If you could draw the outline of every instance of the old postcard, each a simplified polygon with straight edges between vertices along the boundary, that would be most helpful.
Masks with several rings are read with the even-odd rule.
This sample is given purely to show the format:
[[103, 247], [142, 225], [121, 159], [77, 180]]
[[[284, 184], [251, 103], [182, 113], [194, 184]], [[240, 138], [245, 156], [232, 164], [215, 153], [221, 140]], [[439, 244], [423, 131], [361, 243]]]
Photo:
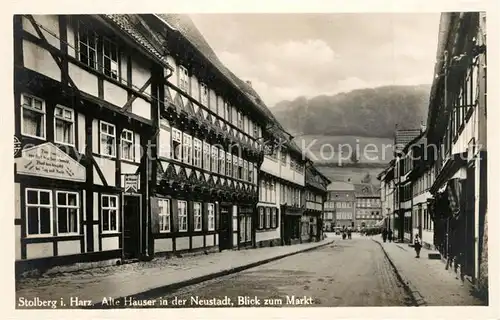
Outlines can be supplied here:
[[14, 229], [15, 259], [15, 310], [78, 309], [84, 316], [88, 309], [294, 308], [341, 307], [485, 307], [490, 305], [488, 254], [488, 197], [487, 98], [487, 13], [483, 11], [428, 12], [220, 13], [141, 13], [35, 14], [19, 12], [12, 16], [14, 153], [13, 180], [5, 182], [14, 190], [14, 215], [8, 228]]

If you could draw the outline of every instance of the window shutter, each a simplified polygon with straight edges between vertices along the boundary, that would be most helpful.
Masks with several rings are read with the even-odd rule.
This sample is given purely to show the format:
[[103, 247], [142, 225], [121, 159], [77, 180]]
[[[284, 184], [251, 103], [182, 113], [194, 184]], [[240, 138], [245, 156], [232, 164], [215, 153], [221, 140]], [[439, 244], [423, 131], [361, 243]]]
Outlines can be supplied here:
[[158, 198], [154, 197], [150, 197], [151, 217], [151, 229], [152, 234], [158, 234], [159, 232], [159, 217], [160, 209], [158, 203]]
[[177, 232], [179, 228], [178, 227], [178, 203], [176, 199], [171, 199], [171, 214], [172, 218], [171, 220], [172, 224], [171, 229], [172, 232]]
[[208, 203], [204, 202], [203, 204], [202, 202], [202, 229], [203, 231], [207, 231], [208, 229]]

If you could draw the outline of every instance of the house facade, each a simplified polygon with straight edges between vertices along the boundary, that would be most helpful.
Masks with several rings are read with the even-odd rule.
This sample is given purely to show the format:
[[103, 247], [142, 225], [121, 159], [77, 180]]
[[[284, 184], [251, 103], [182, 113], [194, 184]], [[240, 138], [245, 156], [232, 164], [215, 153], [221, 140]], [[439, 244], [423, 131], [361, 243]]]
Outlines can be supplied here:
[[322, 239], [324, 206], [327, 194], [327, 186], [331, 181], [322, 174], [314, 167], [312, 163], [307, 163], [305, 182], [306, 180], [305, 193], [305, 202], [304, 221], [302, 225], [302, 241], [318, 241]]
[[431, 204], [431, 213], [434, 222], [435, 244], [452, 268], [463, 278], [468, 278], [487, 292], [487, 227], [487, 142], [486, 131], [487, 127], [486, 72], [486, 14], [478, 12], [442, 13], [441, 18], [437, 53], [438, 61], [435, 71], [436, 76], [432, 86], [427, 124], [428, 130], [427, 138], [430, 145], [436, 146], [437, 154], [435, 158], [435, 180], [429, 190], [435, 200]]
[[[187, 251], [208, 251], [255, 246], [258, 214], [257, 205], [259, 198], [258, 172], [264, 159], [264, 144], [275, 134], [267, 129], [274, 120], [265, 106], [251, 95], [249, 87], [213, 58], [201, 35], [186, 27], [190, 23], [175, 15], [65, 15], [16, 16], [14, 20], [15, 66], [14, 82], [15, 108], [15, 144], [19, 150], [15, 153], [16, 239], [16, 263], [20, 268], [49, 268], [56, 265], [95, 261], [113, 263], [121, 259], [149, 259], [156, 255], [181, 253]], [[292, 183], [303, 183], [303, 168], [300, 179], [292, 176]]]
[[394, 200], [395, 196], [394, 161], [395, 160], [391, 160], [388, 167], [377, 176], [377, 178], [380, 182], [380, 192], [381, 210], [384, 221], [384, 228], [394, 230], [394, 216], [395, 204]]
[[150, 231], [145, 226], [148, 220], [148, 191], [147, 158], [142, 156], [148, 142], [154, 139], [157, 110], [155, 91], [172, 73], [172, 68], [156, 49], [143, 45], [144, 38], [140, 35], [134, 36], [108, 16], [18, 15], [14, 17], [14, 53], [15, 141], [21, 149], [15, 155], [15, 198], [16, 270], [21, 271], [26, 267], [49, 268], [54, 265], [78, 262], [114, 261], [125, 256], [148, 255]]
[[381, 202], [380, 191], [374, 185], [370, 184], [355, 184], [355, 207], [356, 205], [355, 213], [356, 221], [354, 227], [358, 230], [377, 226], [383, 219], [383, 215]]
[[355, 219], [356, 201], [354, 184], [340, 181], [334, 181], [327, 186], [327, 200], [325, 203], [326, 210], [325, 214], [333, 213], [333, 218], [331, 223], [333, 227], [348, 228], [354, 228], [355, 224]]

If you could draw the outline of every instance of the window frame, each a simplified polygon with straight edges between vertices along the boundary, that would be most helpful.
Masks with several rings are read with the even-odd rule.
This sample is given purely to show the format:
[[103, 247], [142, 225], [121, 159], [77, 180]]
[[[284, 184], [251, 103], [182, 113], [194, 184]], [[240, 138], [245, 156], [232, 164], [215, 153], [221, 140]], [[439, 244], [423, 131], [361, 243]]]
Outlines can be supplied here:
[[[100, 201], [101, 199], [100, 206], [100, 215], [101, 219], [100, 223], [101, 231], [102, 234], [112, 234], [119, 233], [120, 231], [120, 208], [119, 197], [118, 195], [108, 194], [101, 194]], [[103, 218], [104, 214], [104, 210], [112, 210], [114, 209], [115, 210], [116, 218], [116, 230], [112, 229], [104, 230]], [[116, 207], [109, 207], [111, 206], [104, 207], [103, 204], [103, 200], [106, 196], [108, 198], [108, 204], [112, 202], [110, 201], [111, 197], [116, 199]], [[108, 225], [111, 226], [111, 215], [109, 212], [109, 218]]]
[[[177, 212], [178, 218], [178, 232], [188, 232], [189, 227], [188, 224], [188, 214], [187, 201], [185, 200], [177, 200], [178, 204]], [[181, 229], [182, 223], [183, 225], [183, 219], [185, 219], [185, 229]], [[184, 211], [182, 215], [180, 214], [181, 212], [181, 204], [183, 204]]]
[[[57, 104], [54, 108], [54, 119], [53, 123], [54, 129], [54, 143], [70, 146], [75, 146], [75, 135], [76, 119], [75, 115], [76, 113], [74, 109], [61, 105]], [[58, 141], [56, 132], [57, 130], [57, 121], [61, 121], [67, 123], [71, 123], [71, 131], [70, 129], [71, 137], [71, 142]], [[56, 110], [57, 108], [61, 109], [64, 116], [64, 111], [69, 111], [71, 114], [71, 119], [69, 120], [61, 116], [56, 115]]]
[[200, 89], [200, 103], [204, 106], [208, 108], [209, 108], [209, 104], [210, 98], [209, 100], [210, 91], [208, 87], [205, 83], [201, 82], [200, 83], [199, 85]]
[[180, 89], [185, 92], [185, 93], [190, 94], [190, 79], [189, 72], [187, 68], [181, 65], [180, 64], [178, 68], [179, 74], [178, 83], [179, 89]]
[[265, 223], [264, 207], [259, 207], [259, 229], [264, 229]]
[[[21, 114], [20, 118], [21, 124], [21, 134], [24, 136], [33, 138], [45, 141], [47, 140], [47, 134], [46, 130], [47, 122], [47, 117], [46, 104], [45, 100], [29, 94], [25, 93], [21, 93]], [[43, 137], [29, 134], [24, 131], [24, 110], [26, 109], [30, 111], [38, 113], [42, 115], [42, 122], [43, 122], [41, 126], [43, 130]], [[32, 106], [35, 99], [41, 102], [42, 110], [39, 110]], [[24, 104], [25, 97], [29, 98], [33, 101], [30, 106]]]
[[[213, 203], [208, 203], [207, 206], [207, 230], [210, 231], [215, 231], [215, 204]], [[211, 227], [211, 221], [213, 221], [213, 225]]]
[[193, 164], [193, 138], [192, 136], [185, 133], [183, 133], [182, 138], [182, 149], [183, 151], [182, 162], [191, 165]]
[[[158, 214], [159, 218], [159, 232], [162, 233], [171, 233], [172, 231], [172, 219], [171, 221], [172, 212], [171, 199], [167, 198], [158, 198], [158, 208], [162, 208]], [[160, 223], [163, 221], [168, 223], [168, 230], [164, 229], [161, 228], [167, 224]], [[161, 203], [166, 203], [167, 205], [167, 209], [165, 212], [164, 208], [166, 208], [161, 205]]]
[[[202, 208], [202, 203], [200, 202], [194, 202], [193, 205], [193, 231], [197, 232], [203, 230]], [[199, 227], [197, 227], [197, 225], [199, 222]], [[197, 211], [198, 208], [198, 213]]]
[[[122, 129], [122, 131], [120, 137], [120, 159], [125, 160], [131, 161], [135, 161], [135, 144], [134, 146], [135, 138], [135, 134], [132, 130], [126, 129]], [[125, 152], [124, 151], [123, 146], [124, 148], [124, 142], [130, 144], [130, 148], [131, 158], [128, 158], [124, 157]], [[128, 133], [129, 135], [130, 133], [131, 139], [129, 139], [123, 136], [123, 135]]]
[[202, 168], [202, 142], [200, 139], [196, 138], [194, 138], [193, 141], [193, 164], [195, 167]]
[[[81, 234], [80, 225], [80, 217], [81, 219], [80, 212], [80, 193], [75, 191], [59, 190], [55, 190], [55, 204], [54, 202], [55, 209], [54, 214], [55, 214], [54, 218], [56, 222], [56, 236], [66, 236], [79, 235]], [[76, 232], [59, 232], [59, 215], [58, 208], [69, 209], [76, 209]], [[58, 200], [60, 194], [66, 194], [66, 199], [68, 199], [68, 194], [72, 194], [76, 196], [76, 205], [70, 205], [69, 204], [63, 205], [59, 205]]]
[[[113, 124], [109, 123], [105, 121], [99, 120], [99, 154], [104, 157], [113, 158], [115, 158], [117, 153], [116, 146], [117, 137], [116, 132], [116, 126]], [[103, 144], [102, 137], [103, 135], [114, 138], [113, 139], [113, 154], [105, 154], [104, 151], [105, 149]], [[107, 132], [103, 132], [103, 125], [107, 126], [109, 131], [110, 126], [111, 128], [112, 126], [114, 134], [112, 135]]]
[[[183, 132], [180, 130], [172, 127], [171, 142], [171, 159], [181, 162], [183, 162]], [[180, 150], [179, 151], [178, 155], [176, 157], [176, 149]], [[177, 144], [177, 149], [176, 147]]]
[[203, 157], [202, 162], [202, 167], [204, 170], [211, 171], [211, 145], [206, 142], [203, 141], [202, 144], [203, 145], [202, 148]]
[[[53, 210], [54, 212], [53, 194], [52, 190], [48, 189], [38, 188], [25, 188], [25, 197], [24, 202], [26, 219], [25, 217], [26, 237], [30, 238], [53, 237], [54, 235], [54, 217]], [[39, 233], [35, 234], [29, 234], [29, 219], [30, 215], [28, 210], [30, 207], [34, 207], [38, 208], [38, 229]], [[50, 233], [41, 233], [41, 229], [40, 208], [48, 208], [50, 213], [49, 212], [50, 224]], [[37, 191], [37, 196], [38, 202], [35, 204], [28, 204], [28, 191]], [[49, 204], [40, 204], [40, 192], [44, 192], [49, 194]]]

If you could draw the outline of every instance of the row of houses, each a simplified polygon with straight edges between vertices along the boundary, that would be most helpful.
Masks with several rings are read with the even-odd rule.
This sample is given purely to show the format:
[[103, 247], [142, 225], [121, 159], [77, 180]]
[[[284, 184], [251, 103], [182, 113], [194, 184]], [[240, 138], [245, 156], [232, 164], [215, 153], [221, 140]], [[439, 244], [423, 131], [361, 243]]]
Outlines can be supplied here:
[[324, 218], [323, 218], [325, 229], [330, 230], [333, 228], [349, 228], [355, 230], [360, 230], [377, 226], [379, 225], [383, 218], [383, 214], [381, 204], [380, 191], [378, 187], [369, 183], [362, 183], [356, 184], [348, 182], [339, 181], [335, 181], [327, 186], [327, 199], [324, 206]]
[[468, 279], [480, 289], [487, 292], [488, 275], [487, 242], [487, 143], [486, 130], [487, 126], [486, 89], [486, 18], [484, 13], [462, 13], [443, 13], [440, 22], [435, 78], [431, 89], [427, 123], [422, 129], [410, 130], [397, 130], [395, 136], [395, 158], [378, 177], [381, 182], [381, 200], [386, 226], [395, 230], [395, 235], [402, 241], [412, 242], [416, 234], [420, 235], [426, 247], [439, 251], [446, 262], [446, 268], [454, 270], [463, 279]]
[[187, 16], [170, 14], [97, 15], [18, 15], [14, 17], [15, 204], [16, 270], [92, 262], [115, 263], [124, 259], [150, 259], [158, 255], [288, 244], [321, 239], [323, 204], [329, 180], [318, 172], [276, 120], [250, 84], [238, 78], [220, 62], [206, 41]]

